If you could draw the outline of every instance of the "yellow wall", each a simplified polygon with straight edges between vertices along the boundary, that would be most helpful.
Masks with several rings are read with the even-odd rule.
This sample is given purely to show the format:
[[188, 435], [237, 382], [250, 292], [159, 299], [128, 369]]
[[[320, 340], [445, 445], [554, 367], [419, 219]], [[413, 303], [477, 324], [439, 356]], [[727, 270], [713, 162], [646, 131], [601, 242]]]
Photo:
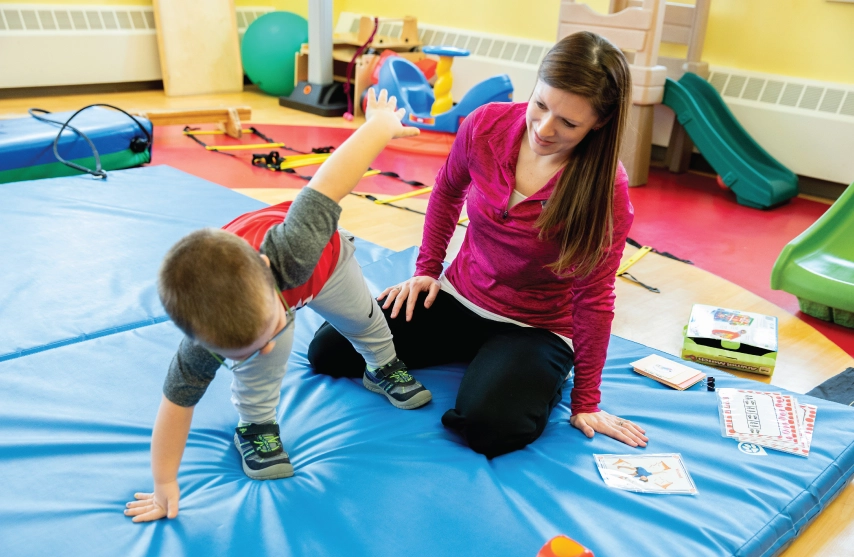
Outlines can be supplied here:
[[[703, 59], [712, 64], [761, 72], [843, 83], [854, 84], [854, 4], [837, 3], [824, 0], [712, 0]], [[484, 32], [550, 41], [555, 39], [560, 0], [335, 0], [335, 10], [386, 16], [414, 15], [426, 23]], [[586, 0], [597, 11], [607, 11], [608, 0]], [[665, 47], [661, 53], [672, 53], [674, 49]]]
[[[761, 72], [843, 83], [854, 84], [854, 4], [830, 2], [823, 0], [712, 0], [703, 58], [711, 64]], [[412, 15], [427, 23], [490, 33], [549, 41], [555, 38], [560, 0], [333, 0], [335, 16], [343, 10], [389, 17]], [[309, 0], [234, 0], [237, 6], [271, 6], [279, 10], [293, 11], [307, 17]], [[114, 5], [150, 5], [152, 0], [15, 0], [15, 3], [36, 4], [40, 3]], [[607, 10], [608, 0], [583, 0], [599, 11]], [[675, 54], [683, 50], [664, 45], [662, 54]]]
[[712, 0], [710, 18], [703, 55], [710, 63], [756, 71], [843, 83], [854, 84], [854, 4], [837, 3], [824, 0]]
[[[306, 18], [308, 17], [308, 0], [235, 0], [235, 5], [239, 7], [247, 6], [268, 6], [280, 11], [287, 11], [296, 13]], [[333, 22], [337, 20], [337, 2], [333, 1], [333, 6], [335, 9]]]
[[[557, 30], [557, 20], [559, 0], [412, 0], [335, 0], [336, 9], [385, 17], [400, 17], [406, 15], [411, 15], [426, 23], [466, 29], [473, 31], [543, 40], [553, 41]], [[520, 13], [521, 5], [526, 5], [525, 13]]]

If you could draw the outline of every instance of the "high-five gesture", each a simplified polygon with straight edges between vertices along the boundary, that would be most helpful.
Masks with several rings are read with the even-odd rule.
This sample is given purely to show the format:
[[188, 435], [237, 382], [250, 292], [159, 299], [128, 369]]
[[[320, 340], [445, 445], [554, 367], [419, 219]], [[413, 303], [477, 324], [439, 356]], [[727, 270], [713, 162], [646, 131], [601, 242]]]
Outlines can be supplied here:
[[395, 96], [390, 98], [385, 90], [381, 91], [378, 99], [372, 89], [369, 93], [366, 114], [366, 122], [351, 135], [330, 157], [317, 171], [308, 186], [322, 193], [337, 203], [352, 191], [360, 181], [370, 164], [392, 139], [418, 135], [419, 129], [410, 127], [404, 127], [401, 122], [405, 112], [403, 109], [397, 109]]
[[397, 101], [395, 96], [388, 97], [388, 93], [385, 89], [381, 90], [377, 99], [374, 89], [369, 89], [367, 106], [365, 113], [367, 122], [378, 119], [384, 122], [388, 120], [388, 125], [395, 131], [393, 138], [411, 137], [420, 134], [420, 129], [412, 127], [404, 127], [401, 122], [405, 115], [405, 109], [401, 108], [397, 109]]

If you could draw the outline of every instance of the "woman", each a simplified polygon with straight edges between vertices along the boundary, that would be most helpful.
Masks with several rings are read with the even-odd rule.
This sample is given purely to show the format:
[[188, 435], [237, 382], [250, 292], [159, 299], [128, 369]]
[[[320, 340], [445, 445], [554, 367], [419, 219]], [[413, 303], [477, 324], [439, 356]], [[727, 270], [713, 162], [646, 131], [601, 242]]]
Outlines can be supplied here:
[[[628, 64], [620, 50], [598, 35], [584, 32], [568, 36], [553, 47], [539, 68], [537, 85], [528, 103], [495, 103], [479, 108], [464, 121], [431, 195], [415, 277], [380, 294], [399, 357], [413, 369], [457, 361], [470, 362], [460, 385], [455, 407], [444, 414], [442, 424], [464, 437], [472, 449], [491, 458], [523, 447], [540, 436], [555, 405], [561, 400], [563, 384], [575, 365], [574, 385], [571, 393], [572, 425], [591, 438], [597, 431], [633, 446], [646, 446], [647, 437], [639, 426], [598, 409], [601, 377], [613, 318], [615, 275], [633, 217], [626, 174], [617, 157], [632, 95]], [[309, 350], [309, 358], [319, 372], [340, 375], [357, 374], [365, 365], [343, 337], [326, 324], [319, 330]], [[462, 249], [444, 274], [441, 264], [464, 202], [470, 222]]]

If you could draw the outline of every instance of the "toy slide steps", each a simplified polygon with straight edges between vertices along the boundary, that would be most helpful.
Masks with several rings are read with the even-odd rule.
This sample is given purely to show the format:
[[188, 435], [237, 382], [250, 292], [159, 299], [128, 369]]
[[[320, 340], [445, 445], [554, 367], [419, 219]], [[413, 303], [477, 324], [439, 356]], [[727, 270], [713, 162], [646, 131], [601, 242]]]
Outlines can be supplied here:
[[840, 197], [815, 223], [784, 247], [774, 266], [771, 276], [771, 288], [783, 290], [797, 296], [801, 311], [816, 318], [854, 328], [854, 235], [854, 185], [847, 188]]
[[749, 207], [765, 209], [784, 203], [798, 193], [797, 176], [777, 161], [752, 139], [735, 118], [713, 86], [696, 74], [687, 73], [677, 82], [667, 78], [663, 103], [673, 109], [679, 122], [685, 129], [704, 157], [721, 177], [725, 185], [735, 193], [738, 203]]

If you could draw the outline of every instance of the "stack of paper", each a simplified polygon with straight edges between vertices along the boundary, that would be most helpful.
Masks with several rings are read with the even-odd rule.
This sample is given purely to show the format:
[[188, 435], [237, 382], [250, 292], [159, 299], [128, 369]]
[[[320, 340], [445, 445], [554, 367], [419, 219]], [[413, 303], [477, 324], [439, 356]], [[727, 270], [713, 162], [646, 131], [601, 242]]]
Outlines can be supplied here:
[[717, 390], [721, 420], [722, 435], [743, 442], [756, 444], [767, 448], [807, 457], [809, 453], [815, 422], [817, 407], [813, 405], [799, 404], [795, 397], [779, 393], [737, 389], [723, 388]]
[[636, 372], [640, 374], [660, 382], [674, 389], [683, 390], [688, 388], [705, 378], [706, 374], [683, 364], [673, 361], [667, 359], [658, 355], [650, 355], [631, 364]]

